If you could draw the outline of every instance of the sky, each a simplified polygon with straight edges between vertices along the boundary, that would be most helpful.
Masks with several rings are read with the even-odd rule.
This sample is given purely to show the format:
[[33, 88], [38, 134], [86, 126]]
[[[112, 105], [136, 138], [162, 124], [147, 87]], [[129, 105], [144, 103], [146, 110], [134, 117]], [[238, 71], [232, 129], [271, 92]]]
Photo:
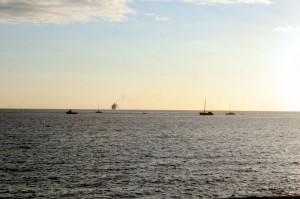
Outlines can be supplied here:
[[300, 111], [300, 25], [300, 0], [42, 0], [0, 0], [0, 108], [97, 109], [98, 105], [102, 109], [109, 109], [113, 103], [118, 103], [121, 109], [178, 110], [202, 110], [205, 98], [207, 99], [207, 108], [214, 110], [228, 110], [230, 105], [232, 110], [263, 111]]

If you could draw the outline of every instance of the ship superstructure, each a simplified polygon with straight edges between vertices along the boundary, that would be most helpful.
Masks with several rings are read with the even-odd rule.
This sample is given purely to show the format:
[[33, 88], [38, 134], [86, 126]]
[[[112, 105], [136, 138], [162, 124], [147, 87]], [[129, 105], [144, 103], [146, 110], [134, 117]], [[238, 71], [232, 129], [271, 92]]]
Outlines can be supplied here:
[[112, 106], [112, 110], [116, 110], [118, 108], [118, 104], [114, 103]]

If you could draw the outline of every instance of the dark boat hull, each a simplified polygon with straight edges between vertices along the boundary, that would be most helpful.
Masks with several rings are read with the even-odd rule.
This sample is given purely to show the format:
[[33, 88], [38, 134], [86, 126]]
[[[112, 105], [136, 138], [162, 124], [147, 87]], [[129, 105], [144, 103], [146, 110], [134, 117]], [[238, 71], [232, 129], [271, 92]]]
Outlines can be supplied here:
[[235, 115], [235, 113], [231, 112], [227, 113], [225, 114], [227, 115]]
[[72, 112], [74, 111], [70, 110], [65, 113], [67, 114], [77, 114], [77, 112]]
[[210, 116], [215, 115], [211, 112], [199, 112], [199, 115], [206, 116]]

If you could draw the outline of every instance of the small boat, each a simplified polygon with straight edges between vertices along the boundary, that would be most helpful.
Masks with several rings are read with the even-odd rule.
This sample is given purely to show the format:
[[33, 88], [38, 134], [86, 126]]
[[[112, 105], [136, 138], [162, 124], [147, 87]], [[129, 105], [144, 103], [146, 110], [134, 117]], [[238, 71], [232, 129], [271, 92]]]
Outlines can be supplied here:
[[198, 114], [206, 116], [211, 116], [215, 114], [212, 112], [201, 112]]
[[235, 115], [235, 113], [233, 112], [231, 112], [231, 105], [230, 103], [229, 111], [226, 113], [224, 114], [229, 115]]
[[225, 114], [227, 115], [235, 115], [235, 113], [230, 111]]
[[214, 115], [214, 113], [210, 111], [207, 112], [206, 109], [206, 100], [205, 98], [204, 111], [203, 112], [199, 112], [199, 115], [206, 116], [210, 116]]
[[65, 113], [67, 114], [79, 114], [77, 112], [73, 112], [70, 108], [70, 110]]
[[145, 112], [141, 113], [144, 114], [148, 114]]
[[103, 112], [99, 110], [99, 104], [98, 106], [98, 111], [97, 109], [96, 113], [101, 113]]

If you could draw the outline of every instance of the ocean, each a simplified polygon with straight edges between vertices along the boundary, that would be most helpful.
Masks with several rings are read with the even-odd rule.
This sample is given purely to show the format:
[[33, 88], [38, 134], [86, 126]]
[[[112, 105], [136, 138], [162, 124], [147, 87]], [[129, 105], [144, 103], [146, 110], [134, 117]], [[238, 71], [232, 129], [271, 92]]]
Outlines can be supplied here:
[[215, 116], [199, 116], [198, 111], [104, 111], [100, 115], [91, 110], [80, 110], [78, 115], [67, 115], [64, 110], [2, 110], [0, 112], [0, 198], [215, 198], [295, 195], [300, 194], [300, 113], [286, 112], [237, 112], [237, 116], [226, 116], [224, 112], [215, 112]]

